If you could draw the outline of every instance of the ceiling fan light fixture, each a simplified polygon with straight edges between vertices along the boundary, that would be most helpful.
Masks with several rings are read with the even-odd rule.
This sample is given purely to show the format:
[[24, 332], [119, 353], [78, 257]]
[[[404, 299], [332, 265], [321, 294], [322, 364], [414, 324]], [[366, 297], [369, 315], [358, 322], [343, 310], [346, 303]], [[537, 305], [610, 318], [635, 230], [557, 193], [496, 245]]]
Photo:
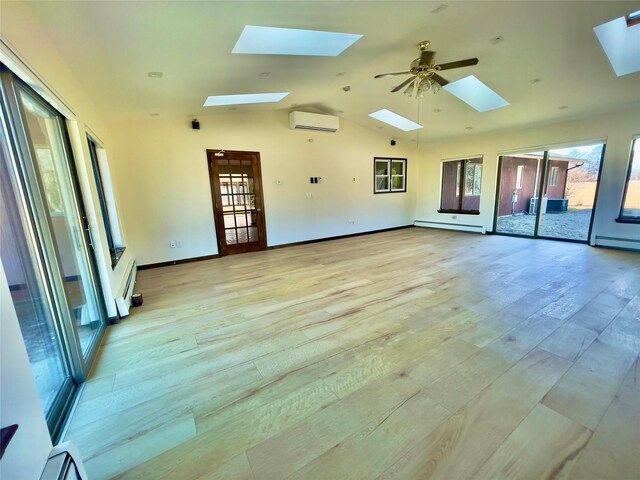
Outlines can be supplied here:
[[425, 79], [422, 79], [419, 85], [417, 90], [416, 97], [420, 99], [424, 97], [424, 93], [428, 90], [430, 89], [431, 85], [430, 80], [427, 78], [423, 78]]
[[402, 93], [408, 97], [412, 97], [413, 96], [414, 86], [415, 82], [411, 82], [406, 88]]

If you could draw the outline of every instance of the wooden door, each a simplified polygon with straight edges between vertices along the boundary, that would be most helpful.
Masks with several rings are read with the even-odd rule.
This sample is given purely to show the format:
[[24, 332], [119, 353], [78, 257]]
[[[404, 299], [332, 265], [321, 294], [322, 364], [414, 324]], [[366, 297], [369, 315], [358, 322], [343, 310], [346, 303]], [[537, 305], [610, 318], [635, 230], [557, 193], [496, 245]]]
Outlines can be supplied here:
[[217, 237], [220, 255], [225, 255], [260, 250], [264, 250], [267, 246], [264, 213], [264, 206], [261, 178], [260, 157], [258, 152], [207, 150], [207, 154]]

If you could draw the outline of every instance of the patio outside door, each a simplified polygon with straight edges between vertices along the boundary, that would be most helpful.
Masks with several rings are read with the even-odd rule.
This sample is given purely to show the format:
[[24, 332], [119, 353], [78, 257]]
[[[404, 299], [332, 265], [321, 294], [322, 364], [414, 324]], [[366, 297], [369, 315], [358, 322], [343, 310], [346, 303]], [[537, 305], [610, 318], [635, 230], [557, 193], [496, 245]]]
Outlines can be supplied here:
[[500, 234], [583, 242], [587, 243], [590, 235], [605, 144], [599, 143], [565, 148], [520, 154], [502, 155], [499, 160], [499, 176], [494, 231]]
[[212, 198], [218, 243], [219, 253], [225, 255], [266, 249], [266, 233], [264, 215], [260, 162], [259, 152], [207, 150], [208, 163], [212, 194]]

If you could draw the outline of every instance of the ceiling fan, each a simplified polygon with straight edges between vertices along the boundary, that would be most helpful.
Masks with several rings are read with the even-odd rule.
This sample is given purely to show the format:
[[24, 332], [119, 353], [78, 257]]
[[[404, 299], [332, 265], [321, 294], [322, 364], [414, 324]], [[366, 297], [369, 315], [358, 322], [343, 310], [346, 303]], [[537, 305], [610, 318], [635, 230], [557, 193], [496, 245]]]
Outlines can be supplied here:
[[476, 65], [480, 61], [476, 58], [472, 58], [441, 64], [435, 64], [434, 59], [436, 52], [428, 50], [430, 43], [429, 41], [423, 41], [416, 45], [421, 52], [420, 57], [412, 61], [409, 71], [380, 74], [375, 76], [374, 79], [391, 76], [412, 75], [411, 77], [401, 83], [391, 90], [392, 93], [399, 91], [406, 87], [404, 94], [408, 96], [413, 96], [414, 87], [415, 89], [417, 98], [422, 98], [425, 91], [430, 89], [435, 93], [442, 87], [448, 84], [448, 81], [437, 73], [441, 71]]

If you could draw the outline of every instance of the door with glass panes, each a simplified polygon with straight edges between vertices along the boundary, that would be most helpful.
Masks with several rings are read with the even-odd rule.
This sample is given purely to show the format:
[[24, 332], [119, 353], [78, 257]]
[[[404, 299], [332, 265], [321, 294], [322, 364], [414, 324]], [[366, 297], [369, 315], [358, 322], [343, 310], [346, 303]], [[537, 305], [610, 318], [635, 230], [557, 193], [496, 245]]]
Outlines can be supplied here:
[[264, 213], [260, 163], [260, 157], [258, 152], [208, 150], [207, 153], [217, 238], [220, 255], [240, 253], [265, 249], [267, 245]]
[[85, 380], [105, 326], [106, 314], [97, 276], [93, 247], [81, 197], [64, 117], [27, 85], [18, 79], [5, 67], [1, 65], [2, 121], [2, 141], [0, 174], [2, 183], [2, 203], [0, 207], [0, 254], [43, 408], [53, 437], [57, 435], [70, 406], [77, 386]]

